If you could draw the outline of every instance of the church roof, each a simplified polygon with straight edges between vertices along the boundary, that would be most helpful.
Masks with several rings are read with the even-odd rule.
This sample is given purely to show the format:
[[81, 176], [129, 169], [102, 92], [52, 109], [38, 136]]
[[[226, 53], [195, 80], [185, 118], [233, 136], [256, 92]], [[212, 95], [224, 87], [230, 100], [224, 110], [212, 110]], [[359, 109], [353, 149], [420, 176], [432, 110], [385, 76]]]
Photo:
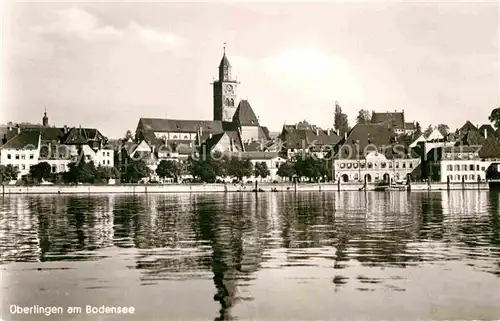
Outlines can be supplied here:
[[218, 133], [223, 132], [222, 121], [196, 120], [185, 120], [169, 119], [147, 118], [140, 118], [139, 124], [142, 125], [144, 130], [158, 132], [178, 132], [197, 133], [201, 127], [203, 132], [212, 133]]
[[220, 63], [219, 68], [223, 67], [224, 66], [231, 67], [231, 66], [227, 57], [225, 53], [224, 51], [224, 53]]
[[240, 126], [258, 126], [258, 119], [255, 114], [252, 108], [247, 100], [241, 100], [235, 112], [232, 120], [240, 124]]

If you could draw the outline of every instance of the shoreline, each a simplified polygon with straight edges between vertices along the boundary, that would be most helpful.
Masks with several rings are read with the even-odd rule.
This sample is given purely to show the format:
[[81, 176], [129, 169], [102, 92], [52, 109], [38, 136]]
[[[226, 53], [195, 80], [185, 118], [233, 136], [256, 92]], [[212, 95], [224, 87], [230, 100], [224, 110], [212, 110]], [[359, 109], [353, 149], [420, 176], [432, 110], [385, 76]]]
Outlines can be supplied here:
[[[122, 194], [174, 193], [212, 193], [243, 192], [255, 192], [255, 184], [214, 184], [175, 184], [153, 185], [77, 185], [70, 186], [66, 185], [19, 186], [9, 185], [2, 185], [2, 195], [21, 194], [107, 194], [111, 193]], [[363, 183], [346, 183], [342, 184], [330, 183], [280, 183], [276, 184], [270, 183], [260, 183], [256, 186], [259, 192], [310, 192], [333, 191], [375, 191], [376, 184], [372, 183], [367, 184], [365, 189]], [[418, 182], [411, 184], [410, 189], [399, 191], [390, 191], [394, 192], [433, 191], [448, 190], [490, 190], [489, 182], [459, 183], [433, 183], [431, 184]]]

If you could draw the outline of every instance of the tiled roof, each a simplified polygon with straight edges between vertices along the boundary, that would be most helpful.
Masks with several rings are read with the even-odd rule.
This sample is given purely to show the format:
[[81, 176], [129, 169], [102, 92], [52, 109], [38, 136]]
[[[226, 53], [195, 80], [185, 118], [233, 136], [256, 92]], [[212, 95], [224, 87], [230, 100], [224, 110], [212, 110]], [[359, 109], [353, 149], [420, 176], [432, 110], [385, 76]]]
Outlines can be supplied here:
[[479, 156], [484, 159], [487, 158], [500, 158], [500, 141], [496, 138], [492, 136], [491, 136], [484, 140], [481, 150], [479, 152]]
[[302, 148], [303, 143], [307, 146], [314, 145], [319, 146], [323, 146], [327, 145], [332, 147], [337, 144], [340, 140], [340, 136], [337, 135], [333, 130], [331, 131], [324, 130], [318, 127], [307, 124], [308, 125], [300, 124], [294, 125], [287, 125], [283, 126], [283, 130], [280, 136], [284, 148], [291, 149]]
[[387, 123], [392, 124], [393, 127], [398, 128], [403, 128], [405, 124], [404, 116], [404, 112], [389, 112], [383, 113], [373, 112], [372, 117], [372, 123]]
[[261, 126], [261, 128], [265, 136], [266, 141], [267, 140], [268, 140], [272, 139], [270, 137], [270, 133], [268, 128], [264, 126]]
[[[395, 138], [396, 136], [393, 129], [388, 127], [384, 124], [358, 124], [354, 126], [348, 134], [346, 139], [343, 138], [336, 147], [336, 158], [351, 158], [364, 157], [367, 152], [377, 150], [392, 150], [392, 147], [395, 142]], [[393, 157], [393, 152], [391, 151], [389, 156]]]
[[40, 130], [22, 130], [20, 133], [14, 136], [1, 146], [2, 149], [37, 149], [39, 144]]
[[477, 130], [477, 127], [473, 125], [470, 121], [467, 121], [459, 130], [459, 132], [466, 132], [472, 130]]
[[241, 126], [258, 126], [258, 119], [255, 114], [252, 108], [247, 100], [241, 100], [235, 112], [233, 117], [233, 121]]
[[480, 134], [484, 137], [484, 132], [486, 131], [488, 136], [492, 136], [490, 135], [496, 136], [496, 132], [493, 127], [489, 124], [482, 124], [484, 125], [480, 126], [478, 130]]
[[415, 123], [411, 122], [405, 122], [405, 129], [410, 130], [415, 130], [416, 128]]
[[471, 130], [467, 132], [457, 141], [457, 145], [469, 145], [467, 146], [474, 145], [481, 145], [483, 144], [485, 139], [484, 138], [480, 133], [478, 130]]
[[184, 120], [168, 119], [146, 118], [140, 118], [139, 123], [145, 131], [160, 132], [183, 132], [196, 133], [201, 128], [204, 133], [214, 133], [212, 134], [223, 132], [222, 121], [196, 120]]

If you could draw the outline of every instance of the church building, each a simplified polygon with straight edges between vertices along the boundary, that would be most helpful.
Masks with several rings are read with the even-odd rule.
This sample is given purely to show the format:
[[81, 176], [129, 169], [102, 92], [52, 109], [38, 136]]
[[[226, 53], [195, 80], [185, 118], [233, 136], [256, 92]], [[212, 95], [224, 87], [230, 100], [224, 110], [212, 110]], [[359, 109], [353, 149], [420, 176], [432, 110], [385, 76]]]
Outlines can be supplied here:
[[[238, 83], [232, 76], [232, 68], [224, 48], [223, 56], [218, 67], [218, 79], [213, 82], [213, 120], [192, 120], [149, 118], [140, 118], [136, 130], [136, 138], [137, 142], [145, 141], [152, 146], [166, 145], [174, 149], [182, 146], [186, 152], [196, 150], [207, 140], [214, 136], [230, 138], [227, 148], [231, 151], [246, 151], [245, 146], [250, 146], [255, 142], [264, 142], [268, 140], [265, 128], [260, 126], [258, 118], [247, 100], [238, 100]], [[219, 135], [227, 132], [225, 136]]]

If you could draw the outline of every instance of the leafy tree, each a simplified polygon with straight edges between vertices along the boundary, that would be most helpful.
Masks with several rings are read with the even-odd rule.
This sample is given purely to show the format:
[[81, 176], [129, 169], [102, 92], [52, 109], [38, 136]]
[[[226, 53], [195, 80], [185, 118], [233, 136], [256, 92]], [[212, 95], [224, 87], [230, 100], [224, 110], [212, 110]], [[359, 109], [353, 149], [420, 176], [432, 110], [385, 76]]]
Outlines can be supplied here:
[[371, 122], [372, 116], [372, 112], [368, 111], [370, 110], [360, 109], [356, 118], [356, 123], [359, 124], [367, 124]]
[[51, 176], [51, 165], [46, 162], [42, 162], [37, 164], [30, 167], [30, 176], [36, 181], [40, 181], [49, 179]]
[[120, 175], [121, 179], [125, 182], [130, 183], [138, 183], [142, 179], [149, 176], [151, 172], [150, 168], [146, 164], [143, 160], [128, 160], [122, 168]]
[[500, 107], [493, 109], [488, 119], [494, 126], [497, 130], [500, 129]]
[[76, 182], [85, 183], [93, 183], [101, 176], [97, 176], [96, 169], [93, 161], [88, 162], [84, 162], [80, 161], [81, 162], [73, 162], [68, 165], [69, 169], [64, 176], [64, 180], [67, 182], [78, 183]]
[[212, 183], [215, 182], [217, 176], [225, 176], [226, 172], [224, 167], [225, 167], [226, 160], [218, 153], [213, 155], [213, 156], [209, 154], [203, 155], [198, 159], [194, 159], [191, 157], [188, 158], [187, 165], [187, 171], [194, 177], [198, 177], [204, 182]]
[[258, 162], [257, 164], [256, 162], [254, 169], [254, 173], [255, 177], [259, 177], [264, 178], [270, 175], [270, 172], [265, 162]]
[[449, 126], [445, 124], [439, 124], [437, 127], [438, 131], [444, 136], [448, 135], [449, 131]]
[[98, 166], [95, 170], [95, 178], [97, 181], [101, 181], [111, 179], [115, 179], [120, 177], [120, 173], [118, 169], [116, 167]]
[[16, 180], [19, 173], [19, 171], [17, 168], [10, 164], [6, 165], [0, 165], [0, 182], [3, 182], [12, 180]]
[[295, 165], [291, 161], [287, 161], [279, 166], [277, 173], [280, 177], [285, 178], [285, 177], [289, 178], [290, 181], [292, 178], [296, 173], [295, 169]]
[[427, 137], [433, 132], [434, 128], [432, 125], [429, 125], [423, 133], [425, 136], [426, 137]]
[[345, 133], [349, 131], [349, 126], [348, 121], [347, 114], [343, 113], [342, 108], [339, 104], [338, 102], [335, 103], [334, 122], [334, 127], [339, 135], [341, 135], [341, 137]]
[[239, 181], [242, 181], [243, 177], [251, 177], [254, 172], [253, 165], [250, 160], [246, 159], [246, 160], [239, 159], [239, 158], [234, 157], [227, 160], [226, 171], [227, 169], [227, 175], [236, 177]]
[[308, 180], [317, 180], [327, 174], [326, 164], [321, 160], [317, 158], [310, 154], [297, 155], [294, 163], [295, 171], [299, 177], [305, 177], [310, 179]]
[[181, 174], [182, 170], [182, 164], [177, 161], [169, 160], [161, 160], [156, 170], [156, 174], [157, 173], [159, 177], [164, 178], [168, 177], [169, 178], [173, 178], [177, 183], [178, 179], [178, 178]]

